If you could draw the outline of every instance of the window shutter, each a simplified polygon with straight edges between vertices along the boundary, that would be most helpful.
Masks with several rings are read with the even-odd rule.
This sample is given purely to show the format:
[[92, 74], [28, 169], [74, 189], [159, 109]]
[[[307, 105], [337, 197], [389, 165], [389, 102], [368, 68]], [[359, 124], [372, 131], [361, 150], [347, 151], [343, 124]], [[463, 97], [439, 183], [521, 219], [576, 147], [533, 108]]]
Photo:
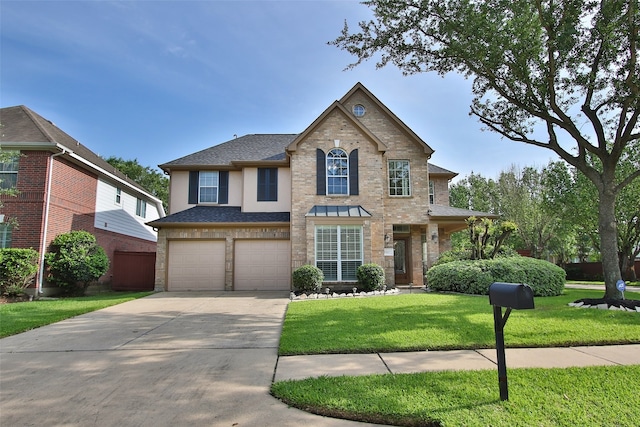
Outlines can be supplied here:
[[229, 178], [229, 171], [219, 171], [219, 185], [218, 204], [228, 204]]
[[358, 169], [358, 150], [356, 149], [349, 154], [349, 189], [350, 195], [359, 195]]
[[199, 177], [199, 171], [189, 171], [189, 181], [188, 204], [198, 204]]
[[318, 148], [316, 152], [317, 156], [317, 195], [326, 195], [326, 161], [325, 154], [322, 150]]

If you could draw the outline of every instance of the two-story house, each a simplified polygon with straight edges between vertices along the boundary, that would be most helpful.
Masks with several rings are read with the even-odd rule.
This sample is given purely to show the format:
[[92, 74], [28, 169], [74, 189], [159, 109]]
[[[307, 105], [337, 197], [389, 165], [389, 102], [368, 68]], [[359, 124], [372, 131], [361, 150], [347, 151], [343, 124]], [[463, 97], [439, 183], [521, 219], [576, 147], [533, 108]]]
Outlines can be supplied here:
[[365, 263], [375, 263], [384, 267], [387, 285], [411, 284], [422, 287], [424, 268], [433, 264], [441, 252], [450, 248], [450, 233], [465, 228], [465, 218], [482, 213], [449, 207], [448, 183], [456, 174], [428, 162], [434, 150], [411, 130], [359, 82], [346, 94], [330, 106], [300, 134], [246, 135], [160, 165], [170, 176], [170, 215], [148, 223], [159, 230], [156, 266], [156, 290], [290, 290], [292, 272], [302, 265], [313, 264], [323, 271], [326, 285], [352, 285], [356, 280], [357, 267]]
[[[52, 292], [44, 280], [44, 255], [51, 241], [59, 234], [75, 230], [84, 230], [92, 233], [110, 258], [110, 269], [100, 280], [110, 281], [114, 273], [114, 259], [117, 251], [130, 252], [155, 253], [157, 234], [146, 222], [165, 216], [162, 202], [111, 165], [49, 121], [25, 106], [0, 108], [0, 149], [11, 154], [11, 158], [0, 161], [0, 187], [18, 190], [16, 196], [1, 195], [0, 222], [0, 247], [33, 248], [40, 253], [40, 266], [35, 291], [40, 294]], [[153, 282], [153, 258], [151, 264], [151, 282]]]

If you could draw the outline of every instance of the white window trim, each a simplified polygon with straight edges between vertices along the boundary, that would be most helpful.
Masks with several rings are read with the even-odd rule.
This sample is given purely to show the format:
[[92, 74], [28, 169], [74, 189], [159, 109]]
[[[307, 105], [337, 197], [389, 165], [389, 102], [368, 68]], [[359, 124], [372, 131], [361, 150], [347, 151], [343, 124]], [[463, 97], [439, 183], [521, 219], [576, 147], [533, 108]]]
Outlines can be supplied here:
[[[357, 281], [354, 279], [343, 279], [342, 270], [342, 263], [352, 261], [360, 262], [360, 265], [364, 264], [364, 233], [362, 225], [316, 225], [314, 232], [314, 250], [315, 266], [317, 267], [319, 262], [336, 262], [337, 266], [337, 276], [335, 280], [325, 280], [325, 282], [346, 282]], [[318, 259], [318, 230], [327, 227], [335, 228], [337, 239], [337, 259]], [[341, 240], [342, 236], [341, 232], [342, 227], [355, 228], [359, 230], [359, 245], [360, 259], [342, 259]]]
[[[388, 174], [387, 177], [388, 189], [388, 193], [389, 197], [411, 197], [412, 193], [410, 162], [408, 159], [389, 159], [387, 163]], [[407, 180], [408, 181], [407, 190], [408, 194], [396, 195], [398, 194], [391, 194], [391, 171], [392, 173], [391, 166], [391, 162], [406, 162], [407, 166], [408, 175]]]
[[[344, 149], [338, 148], [334, 148], [329, 151], [325, 157], [326, 178], [325, 180], [326, 196], [349, 196], [350, 186], [349, 161], [349, 155]], [[345, 154], [346, 162], [346, 175], [330, 175], [328, 171], [329, 167], [329, 155], [334, 151], [340, 151]], [[329, 180], [331, 178], [342, 178], [346, 177], [346, 193], [330, 193]]]
[[[198, 203], [206, 204], [205, 203], [217, 204], [219, 200], [220, 178], [218, 171], [200, 171], [198, 178]], [[201, 185], [201, 181], [203, 174], [215, 174], [216, 178], [217, 185], [213, 186], [205, 186]], [[203, 201], [201, 192], [202, 188], [215, 188], [215, 201]]]

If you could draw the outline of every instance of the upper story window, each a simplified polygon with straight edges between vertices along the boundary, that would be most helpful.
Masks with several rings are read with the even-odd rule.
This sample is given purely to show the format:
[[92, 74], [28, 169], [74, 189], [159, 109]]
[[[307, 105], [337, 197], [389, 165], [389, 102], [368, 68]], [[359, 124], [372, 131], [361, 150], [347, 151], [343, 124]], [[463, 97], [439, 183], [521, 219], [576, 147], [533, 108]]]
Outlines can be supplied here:
[[257, 185], [257, 201], [277, 201], [278, 181], [277, 183], [278, 172], [278, 168], [258, 168]]
[[356, 117], [362, 117], [365, 115], [366, 111], [365, 107], [364, 106], [360, 104], [355, 104], [352, 109], [353, 113]]
[[115, 204], [120, 205], [121, 203], [121, 190], [120, 188], [116, 188]]
[[328, 152], [326, 159], [327, 171], [327, 194], [332, 195], [349, 195], [349, 165], [347, 153], [343, 150], [338, 148], [335, 148]]
[[146, 217], [146, 201], [145, 201], [141, 199], [137, 199], [136, 206], [136, 215], [141, 217], [144, 218]]
[[389, 178], [389, 196], [411, 196], [410, 187], [410, 173], [409, 160], [389, 160], [388, 164]]
[[199, 174], [199, 188], [198, 195], [199, 193], [198, 203], [217, 203], [218, 201], [219, 175], [217, 171], [201, 171]]
[[20, 152], [5, 152], [0, 159], [0, 189], [13, 189], [17, 187], [17, 180]]
[[435, 204], [435, 193], [434, 182], [430, 180], [429, 183], [429, 204]]

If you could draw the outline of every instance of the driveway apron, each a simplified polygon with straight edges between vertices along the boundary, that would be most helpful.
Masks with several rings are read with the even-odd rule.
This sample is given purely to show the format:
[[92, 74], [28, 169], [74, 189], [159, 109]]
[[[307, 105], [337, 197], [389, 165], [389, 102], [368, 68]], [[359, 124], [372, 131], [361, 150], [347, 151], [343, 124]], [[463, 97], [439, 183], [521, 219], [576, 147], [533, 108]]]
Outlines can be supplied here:
[[269, 390], [277, 360], [277, 350], [282, 323], [288, 300], [288, 292], [187, 292], [183, 293], [160, 293], [77, 317], [0, 340], [0, 426], [238, 426], [298, 426], [304, 423], [316, 426], [350, 426], [363, 424], [316, 416], [288, 407], [270, 395]]

